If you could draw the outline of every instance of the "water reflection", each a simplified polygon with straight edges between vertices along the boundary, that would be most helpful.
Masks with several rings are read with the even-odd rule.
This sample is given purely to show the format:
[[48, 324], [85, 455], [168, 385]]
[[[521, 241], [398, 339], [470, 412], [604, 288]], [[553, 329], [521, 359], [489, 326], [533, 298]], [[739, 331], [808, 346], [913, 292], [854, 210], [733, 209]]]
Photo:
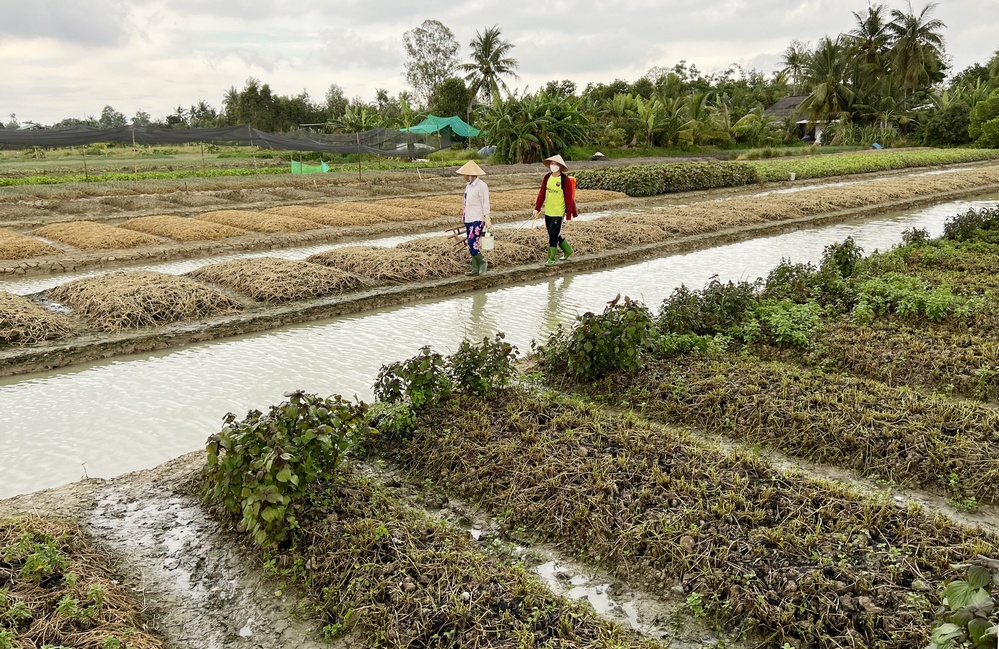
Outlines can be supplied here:
[[577, 313], [599, 310], [618, 293], [642, 300], [654, 308], [680, 284], [700, 289], [715, 273], [724, 281], [763, 277], [785, 256], [796, 262], [818, 261], [825, 246], [851, 235], [867, 252], [892, 247], [906, 227], [924, 228], [937, 237], [947, 217], [971, 207], [997, 204], [993, 201], [951, 203], [889, 218], [812, 229], [651, 260], [604, 271], [572, 275], [568, 264], [559, 275], [543, 282], [502, 288], [197, 345], [178, 350], [125, 357], [51, 373], [0, 380], [0, 498], [70, 482], [83, 476], [108, 477], [154, 465], [199, 447], [216, 430], [226, 412], [244, 413], [280, 401], [285, 393], [297, 389], [370, 399], [372, 383], [382, 364], [414, 355], [423, 344], [451, 353], [464, 337], [478, 340], [504, 330], [509, 341], [523, 351], [561, 323], [571, 323]]

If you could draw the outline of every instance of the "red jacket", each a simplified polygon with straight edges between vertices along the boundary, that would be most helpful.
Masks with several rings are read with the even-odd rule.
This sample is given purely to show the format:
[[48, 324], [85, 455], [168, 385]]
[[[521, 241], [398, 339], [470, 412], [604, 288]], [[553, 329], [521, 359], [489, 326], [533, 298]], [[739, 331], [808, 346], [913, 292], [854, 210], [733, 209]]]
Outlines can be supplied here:
[[[565, 199], [566, 209], [565, 217], [567, 221], [579, 215], [578, 214], [575, 199], [575, 184], [568, 180], [568, 175], [562, 174], [563, 181], [562, 185]], [[535, 211], [542, 210], [546, 195], [546, 186], [549, 178], [552, 174], [549, 171], [544, 177], [535, 205]]]

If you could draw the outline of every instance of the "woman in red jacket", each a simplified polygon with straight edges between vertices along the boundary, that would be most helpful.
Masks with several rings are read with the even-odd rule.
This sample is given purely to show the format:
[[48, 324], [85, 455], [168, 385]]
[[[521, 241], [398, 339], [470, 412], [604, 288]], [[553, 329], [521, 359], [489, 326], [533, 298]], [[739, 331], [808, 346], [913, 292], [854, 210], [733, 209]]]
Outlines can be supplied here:
[[561, 233], [563, 220], [569, 220], [578, 215], [575, 200], [575, 185], [565, 174], [567, 167], [561, 155], [554, 155], [544, 160], [549, 166], [549, 171], [544, 177], [535, 205], [534, 217], [537, 218], [543, 209], [545, 217], [545, 224], [549, 239], [547, 265], [554, 265], [560, 247], [562, 252], [561, 260], [568, 259], [573, 253], [573, 249]]

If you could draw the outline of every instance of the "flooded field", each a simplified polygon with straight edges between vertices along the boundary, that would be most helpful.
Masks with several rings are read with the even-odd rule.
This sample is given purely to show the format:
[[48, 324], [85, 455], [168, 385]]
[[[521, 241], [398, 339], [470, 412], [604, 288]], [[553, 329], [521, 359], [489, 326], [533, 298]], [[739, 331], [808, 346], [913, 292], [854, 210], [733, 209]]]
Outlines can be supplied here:
[[0, 409], [8, 451], [0, 460], [0, 498], [59, 485], [85, 477], [109, 477], [153, 466], [200, 447], [208, 435], [215, 432], [226, 412], [242, 413], [279, 401], [284, 393], [300, 388], [323, 394], [337, 393], [369, 400], [372, 381], [382, 364], [412, 355], [420, 346], [431, 345], [440, 350], [453, 350], [464, 337], [481, 338], [501, 330], [523, 351], [529, 350], [531, 341], [586, 310], [599, 310], [619, 292], [655, 306], [681, 284], [699, 288], [715, 275], [724, 280], [752, 279], [765, 274], [784, 257], [796, 262], [817, 261], [826, 245], [850, 236], [868, 252], [893, 246], [906, 228], [923, 228], [938, 237], [946, 218], [973, 206], [994, 205], [999, 197], [988, 197], [979, 201], [950, 203], [881, 218], [799, 231], [585, 274], [562, 275], [548, 281], [485, 291], [465, 296], [382, 310], [170, 351], [78, 366], [49, 374], [25, 376], [0, 382]]

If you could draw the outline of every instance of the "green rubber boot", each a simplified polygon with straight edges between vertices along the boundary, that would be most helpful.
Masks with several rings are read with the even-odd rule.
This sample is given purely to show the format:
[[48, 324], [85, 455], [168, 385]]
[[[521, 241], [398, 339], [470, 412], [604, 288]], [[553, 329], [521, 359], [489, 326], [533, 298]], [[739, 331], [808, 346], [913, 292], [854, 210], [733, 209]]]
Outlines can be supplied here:
[[548, 257], [545, 265], [550, 266], [555, 264], [556, 256], [558, 252], [558, 248], [554, 247], [548, 247]]
[[560, 241], [559, 247], [562, 251], [562, 255], [559, 260], [563, 261], [566, 260], [573, 255], [574, 251], [573, 249], [567, 240]]
[[479, 261], [481, 254], [471, 257], [471, 270], [466, 272], [465, 275], [470, 276], [478, 275], [480, 273], [479, 266], [480, 266]]
[[479, 261], [479, 269], [477, 274], [484, 274], [487, 269], [487, 261], [481, 253], [474, 258]]

